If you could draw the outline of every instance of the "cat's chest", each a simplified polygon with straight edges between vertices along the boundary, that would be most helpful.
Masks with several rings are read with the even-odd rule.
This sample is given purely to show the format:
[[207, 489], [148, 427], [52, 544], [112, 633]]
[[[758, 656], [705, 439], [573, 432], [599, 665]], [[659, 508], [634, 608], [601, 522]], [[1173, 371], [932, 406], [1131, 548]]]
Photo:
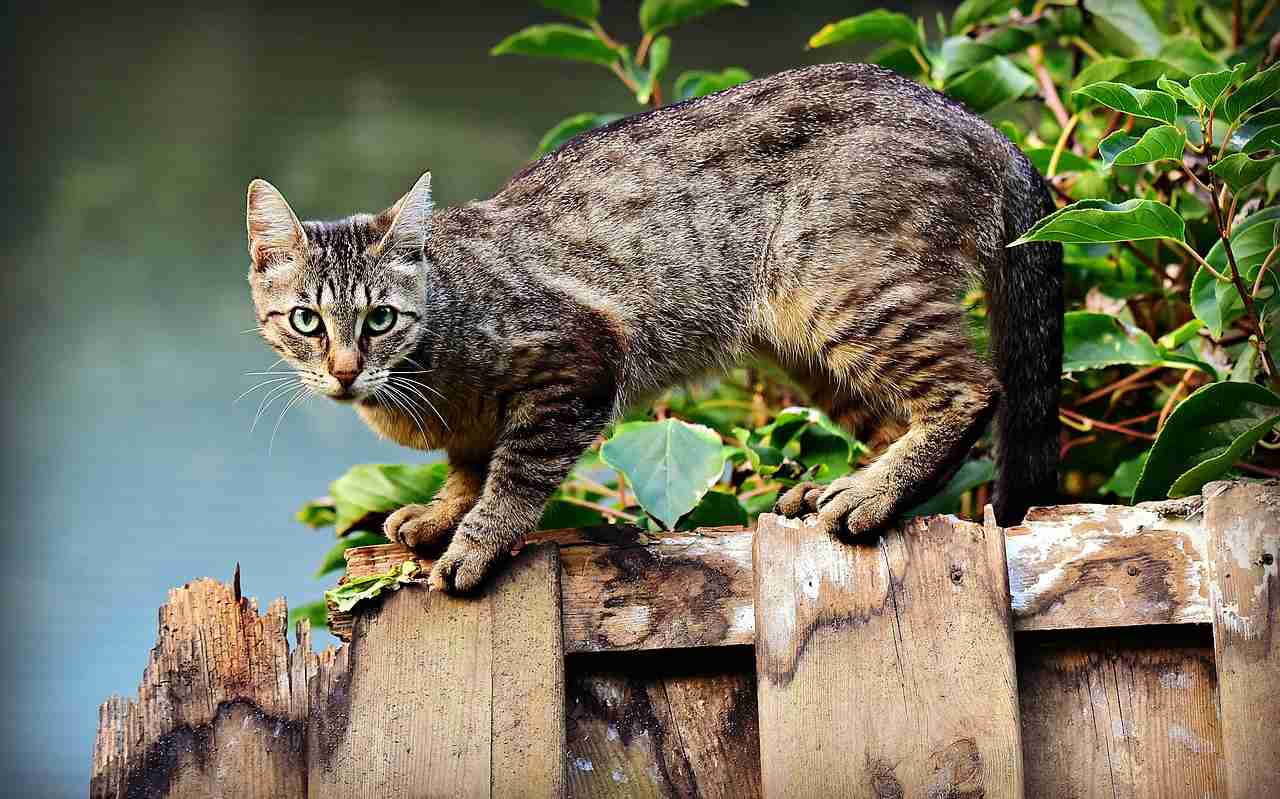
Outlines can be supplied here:
[[425, 450], [438, 449], [445, 446], [444, 425], [428, 411], [416, 412], [412, 415], [400, 409], [361, 403], [356, 406], [357, 413], [374, 432], [403, 446]]

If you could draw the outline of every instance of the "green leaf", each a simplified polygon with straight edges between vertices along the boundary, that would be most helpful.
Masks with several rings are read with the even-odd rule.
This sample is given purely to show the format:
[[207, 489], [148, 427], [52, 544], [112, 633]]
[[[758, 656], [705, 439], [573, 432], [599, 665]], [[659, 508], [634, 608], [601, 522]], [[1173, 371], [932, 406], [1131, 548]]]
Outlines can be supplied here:
[[1236, 153], [1227, 156], [1209, 167], [1210, 171], [1219, 176], [1237, 195], [1269, 172], [1273, 166], [1280, 163], [1280, 154], [1256, 159], [1244, 153]]
[[744, 526], [748, 525], [748, 513], [735, 496], [719, 491], [708, 492], [693, 510], [680, 519], [675, 528], [681, 530], [691, 530], [703, 527], [729, 526], [731, 525]]
[[568, 17], [584, 22], [592, 22], [598, 19], [600, 8], [599, 0], [538, 0], [539, 4], [546, 8], [560, 13]]
[[600, 512], [553, 497], [545, 506], [537, 529], [542, 530], [572, 529], [597, 526], [608, 522]]
[[618, 425], [613, 434], [601, 447], [601, 457], [605, 462], [625, 475], [641, 506], [669, 530], [682, 515], [694, 508], [723, 472], [725, 457], [719, 436], [712, 429], [673, 419], [657, 422], [634, 422]]
[[678, 101], [708, 95], [743, 83], [751, 79], [751, 74], [745, 70], [735, 67], [729, 67], [720, 72], [702, 71], [686, 71], [677, 78], [675, 85], [675, 91]]
[[1256, 384], [1237, 382], [1219, 382], [1202, 387], [1176, 406], [1157, 438], [1135, 488], [1133, 500], [1137, 502], [1190, 495], [1198, 491], [1205, 483], [1223, 476], [1263, 438], [1280, 420], [1280, 397]]
[[532, 26], [519, 31], [503, 40], [491, 50], [491, 55], [513, 54], [581, 61], [598, 64], [607, 67], [619, 58], [619, 53], [605, 43], [591, 30], [557, 23]]
[[383, 574], [377, 574], [351, 580], [325, 592], [325, 599], [335, 604], [339, 612], [350, 611], [356, 604], [376, 597], [388, 590], [396, 590], [403, 584], [411, 581], [418, 575], [419, 567], [415, 560], [407, 560]]
[[1162, 336], [1157, 340], [1158, 345], [1168, 350], [1176, 350], [1195, 337], [1198, 332], [1205, 326], [1202, 320], [1192, 319], [1169, 333]]
[[1265, 70], [1252, 76], [1223, 101], [1219, 117], [1228, 123], [1234, 123], [1255, 107], [1267, 101], [1280, 92], [1280, 62]]
[[1159, 89], [1181, 100], [1198, 111], [1202, 111], [1204, 107], [1203, 101], [1199, 97], [1193, 90], [1174, 81], [1168, 79], [1162, 76], [1156, 82]]
[[1183, 240], [1185, 232], [1183, 219], [1168, 206], [1158, 202], [1142, 199], [1132, 199], [1116, 205], [1102, 200], [1083, 200], [1065, 207], [1042, 219], [1018, 239], [1007, 246], [1011, 247], [1033, 241], [1056, 241], [1074, 243], [1099, 243], [1160, 238]]
[[1173, 125], [1177, 117], [1177, 104], [1174, 97], [1162, 91], [1135, 89], [1124, 84], [1105, 81], [1088, 85], [1076, 90], [1072, 96], [1082, 96], [1108, 107], [1135, 116], [1151, 119]]
[[1206, 111], [1214, 108], [1225, 92], [1232, 87], [1244, 69], [1244, 64], [1240, 64], [1233, 68], [1214, 72], [1195, 75], [1189, 81], [1190, 86], [1202, 101]]
[[934, 496], [904, 514], [909, 517], [942, 514], [956, 513], [960, 510], [961, 498], [964, 493], [992, 480], [995, 475], [995, 468], [992, 460], [984, 458], [966, 461], [957, 471], [943, 488]]
[[1114, 82], [1136, 87], [1157, 82], [1160, 77], [1167, 76], [1181, 77], [1184, 73], [1180, 69], [1165, 61], [1157, 59], [1130, 59], [1115, 57], [1109, 57], [1092, 62], [1081, 70], [1071, 83], [1071, 88], [1073, 92], [1082, 87], [1101, 82]]
[[951, 28], [953, 33], [961, 33], [976, 24], [995, 17], [1006, 15], [1013, 6], [1012, 0], [965, 0], [956, 9], [951, 20]]
[[1141, 472], [1150, 454], [1149, 450], [1132, 459], [1121, 462], [1116, 468], [1112, 476], [1098, 489], [1101, 494], [1113, 494], [1123, 498], [1127, 501], [1131, 501], [1136, 486]]
[[1063, 372], [1069, 373], [1120, 365], [1151, 365], [1161, 360], [1162, 352], [1144, 331], [1108, 314], [1080, 311], [1074, 311], [1064, 314], [1064, 341]]
[[865, 58], [866, 62], [886, 68], [906, 77], [917, 78], [924, 76], [924, 70], [915, 53], [914, 48], [901, 45], [896, 42], [875, 50]]
[[1218, 58], [1206, 50], [1202, 42], [1197, 38], [1191, 36], [1166, 38], [1158, 54], [1159, 59], [1174, 66], [1185, 75], [1193, 75], [1222, 69], [1224, 65]]
[[330, 495], [334, 498], [336, 513], [336, 533], [341, 536], [356, 527], [372, 523], [370, 517], [388, 513], [409, 504], [425, 504], [431, 501], [443, 483], [448, 471], [446, 462], [422, 466], [370, 464], [355, 466], [331, 484]]
[[[1064, 149], [1059, 155], [1057, 170], [1058, 175], [1065, 172], [1094, 172], [1098, 169], [1096, 163], [1074, 153], [1069, 150]], [[1054, 147], [1039, 147], [1026, 150], [1025, 154], [1032, 163], [1041, 174], [1047, 174], [1052, 158]]]
[[1138, 0], [1089, 0], [1087, 7], [1090, 17], [1090, 27], [1107, 45], [1127, 55], [1143, 55], [1152, 56], [1159, 52], [1162, 44], [1162, 37], [1151, 16]]
[[1006, 103], [1020, 98], [1032, 92], [1036, 85], [1035, 80], [1004, 56], [996, 56], [977, 67], [959, 76], [945, 86], [945, 93], [962, 102], [976, 113], [984, 113]]
[[671, 40], [668, 36], [659, 36], [653, 43], [649, 52], [649, 68], [645, 70], [628, 63], [629, 70], [636, 79], [636, 83], [640, 88], [636, 95], [637, 103], [648, 104], [656, 86], [660, 85], [663, 75], [669, 63]]
[[639, 11], [639, 17], [642, 29], [646, 34], [654, 35], [663, 30], [681, 25], [691, 20], [727, 6], [747, 7], [747, 0], [644, 0]]
[[1242, 135], [1233, 135], [1231, 142], [1240, 148], [1241, 152], [1251, 155], [1268, 150], [1280, 151], [1280, 123], [1242, 130]]
[[323, 599], [292, 608], [289, 613], [288, 622], [289, 627], [296, 627], [298, 622], [304, 620], [308, 621], [313, 629], [327, 629], [327, 606]]
[[1173, 125], [1159, 125], [1148, 130], [1139, 137], [1130, 136], [1120, 129], [1107, 137], [1099, 144], [1099, 152], [1107, 166], [1130, 166], [1150, 163], [1162, 160], [1172, 160], [1181, 162], [1185, 143], [1185, 135]]
[[903, 14], [878, 9], [873, 11], [825, 25], [809, 39], [808, 45], [811, 49], [845, 41], [873, 41], [877, 42], [892, 41], [911, 47], [923, 48], [923, 42], [918, 26], [911, 18]]
[[324, 498], [305, 504], [295, 515], [295, 519], [300, 522], [313, 528], [320, 528], [333, 525], [336, 520], [336, 513], [332, 499]]
[[[1280, 243], [1280, 207], [1271, 207], [1255, 212], [1234, 226], [1231, 236], [1232, 250], [1244, 283], [1251, 288], [1263, 261], [1273, 247]], [[1244, 313], [1243, 304], [1231, 281], [1217, 280], [1205, 267], [1200, 267], [1193, 278], [1190, 296], [1193, 311], [1196, 317], [1203, 321], [1215, 339], [1221, 338], [1226, 327]], [[1219, 240], [1204, 259], [1221, 274], [1226, 274], [1229, 268], [1224, 245]]]
[[944, 81], [982, 64], [1001, 53], [997, 49], [964, 36], [952, 36], [943, 41], [940, 51], [941, 65], [940, 74]]
[[587, 112], [568, 117], [560, 122], [545, 134], [539, 143], [535, 158], [543, 156], [555, 151], [570, 139], [579, 134], [608, 124], [621, 118], [621, 114], [600, 114]]
[[381, 534], [369, 532], [359, 532], [341, 539], [326, 553], [315, 576], [321, 577], [331, 572], [344, 569], [346, 564], [344, 554], [346, 550], [355, 547], [376, 545], [388, 543], [388, 539]]

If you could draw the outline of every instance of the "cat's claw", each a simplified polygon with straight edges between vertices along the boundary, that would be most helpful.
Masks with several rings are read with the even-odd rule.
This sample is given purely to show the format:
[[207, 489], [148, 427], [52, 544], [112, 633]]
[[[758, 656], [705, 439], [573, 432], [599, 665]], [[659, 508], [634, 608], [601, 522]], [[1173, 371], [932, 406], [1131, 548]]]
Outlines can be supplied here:
[[774, 512], [788, 518], [796, 518], [818, 511], [817, 500], [825, 486], [812, 482], [801, 482], [792, 487], [777, 500], [774, 507]]
[[402, 544], [411, 549], [428, 549], [443, 543], [455, 527], [456, 521], [443, 515], [435, 505], [414, 504], [405, 506], [390, 514], [383, 524], [383, 532], [390, 541]]
[[813, 500], [818, 509], [818, 528], [831, 535], [850, 540], [876, 533], [892, 519], [895, 503], [892, 493], [879, 486], [872, 486], [862, 475], [850, 475], [836, 480], [816, 494]]
[[494, 545], [477, 541], [459, 533], [453, 539], [448, 548], [434, 564], [429, 581], [430, 588], [452, 594], [463, 594], [475, 591], [499, 560], [510, 552], [510, 547]]

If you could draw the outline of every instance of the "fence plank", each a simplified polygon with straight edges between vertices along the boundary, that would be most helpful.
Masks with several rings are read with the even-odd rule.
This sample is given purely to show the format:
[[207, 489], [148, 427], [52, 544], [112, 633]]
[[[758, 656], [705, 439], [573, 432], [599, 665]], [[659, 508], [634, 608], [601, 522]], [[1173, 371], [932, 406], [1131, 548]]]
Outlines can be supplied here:
[[945, 517], [912, 520], [886, 533], [878, 545], [851, 546], [832, 539], [799, 522], [762, 515], [755, 542], [756, 650], [763, 789], [766, 797], [986, 796], [991, 799], [1022, 796], [1022, 758], [1004, 543], [999, 531]]
[[558, 590], [558, 560], [554, 546], [529, 546], [480, 597], [456, 598], [414, 586], [403, 588], [378, 607], [358, 615], [350, 648], [351, 673], [346, 705], [331, 716], [344, 722], [326, 725], [327, 740], [317, 732], [309, 777], [310, 796], [392, 799], [407, 797], [560, 796], [563, 791], [564, 702]]
[[1222, 731], [1229, 795], [1235, 799], [1280, 795], [1280, 678], [1280, 482], [1264, 483], [1214, 483], [1205, 487], [1206, 508], [1205, 523], [1211, 554], [1214, 646], [1218, 673]]
[[1084, 799], [1202, 799], [1223, 796], [1220, 771], [1222, 747], [1216, 713], [1215, 679], [1211, 648], [1190, 641], [1147, 648], [1135, 642], [1132, 632], [1127, 632], [1081, 646], [1078, 638], [1035, 642], [1019, 640], [1019, 684], [1027, 796]]
[[[1199, 497], [1187, 501], [1146, 503], [1131, 507], [1081, 504], [1031, 510], [1024, 524], [1007, 530], [1006, 544], [1015, 631], [1116, 627], [1153, 624], [1197, 624], [1211, 621]], [[597, 528], [535, 532], [532, 541], [555, 541], [561, 549], [565, 652], [574, 653], [741, 645], [755, 642], [751, 555], [753, 531], [739, 528], [712, 528], [651, 538], [628, 526], [606, 526]], [[397, 544], [348, 549], [347, 574], [352, 578], [385, 571], [414, 554]], [[351, 615], [331, 612], [329, 625], [340, 638], [349, 638]], [[431, 561], [419, 559], [427, 573]]]
[[113, 697], [101, 707], [89, 792], [96, 799], [184, 797], [302, 797], [306, 795], [305, 725], [311, 703], [325, 698], [308, 692], [325, 690], [346, 661], [333, 649], [313, 654], [307, 624], [299, 625], [300, 646], [290, 652], [286, 635], [287, 608], [283, 600], [272, 601], [264, 617], [259, 617], [256, 602], [240, 597], [238, 572], [233, 586], [205, 578], [170, 591], [167, 603], [160, 609], [158, 641], [148, 660], [137, 698]]

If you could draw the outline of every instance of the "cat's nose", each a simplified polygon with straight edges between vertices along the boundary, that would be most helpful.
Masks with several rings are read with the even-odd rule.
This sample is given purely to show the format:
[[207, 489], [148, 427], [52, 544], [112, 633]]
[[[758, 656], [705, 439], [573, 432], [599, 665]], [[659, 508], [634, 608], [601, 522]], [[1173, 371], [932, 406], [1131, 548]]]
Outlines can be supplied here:
[[331, 373], [334, 378], [338, 380], [344, 390], [350, 388], [359, 375], [359, 372], [355, 370], [345, 371], [332, 370]]
[[335, 353], [331, 360], [329, 372], [339, 382], [344, 390], [349, 389], [360, 374], [362, 365], [360, 361], [359, 353], [353, 352]]

